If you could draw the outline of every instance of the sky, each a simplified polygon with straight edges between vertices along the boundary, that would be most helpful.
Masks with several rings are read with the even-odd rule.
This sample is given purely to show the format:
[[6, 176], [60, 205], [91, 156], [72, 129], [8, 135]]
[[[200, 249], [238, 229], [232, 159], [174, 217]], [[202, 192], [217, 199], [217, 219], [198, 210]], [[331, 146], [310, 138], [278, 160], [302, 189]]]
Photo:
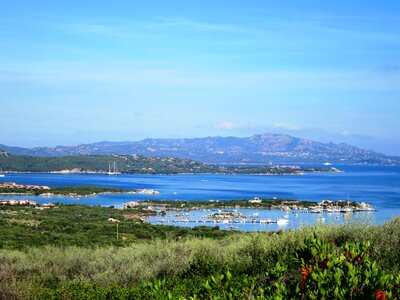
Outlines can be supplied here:
[[211, 136], [248, 136], [263, 132], [282, 133], [326, 142], [345, 143], [394, 155], [400, 155], [400, 1], [309, 1], [305, 0], [279, 1], [251, 0], [149, 1], [38, 1], [0, 0], [0, 144], [29, 147], [38, 146], [67, 145], [103, 141], [139, 140], [145, 138], [185, 138]]

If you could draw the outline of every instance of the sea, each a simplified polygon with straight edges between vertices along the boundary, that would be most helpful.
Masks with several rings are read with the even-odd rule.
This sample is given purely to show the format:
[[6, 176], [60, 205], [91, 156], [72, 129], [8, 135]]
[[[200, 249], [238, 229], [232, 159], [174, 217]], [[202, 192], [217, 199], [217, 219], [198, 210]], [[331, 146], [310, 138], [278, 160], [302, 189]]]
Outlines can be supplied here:
[[[237, 229], [247, 231], [287, 229], [293, 229], [321, 222], [331, 224], [353, 221], [371, 222], [381, 224], [388, 221], [394, 217], [400, 216], [400, 166], [372, 166], [334, 165], [343, 173], [312, 173], [304, 175], [285, 175], [281, 176], [255, 175], [185, 174], [175, 175], [144, 175], [126, 174], [114, 175], [90, 174], [7, 173], [5, 177], [0, 177], [0, 182], [15, 182], [19, 184], [27, 184], [57, 186], [80, 186], [91, 185], [132, 189], [153, 189], [161, 192], [156, 195], [124, 194], [107, 194], [81, 198], [10, 195], [0, 195], [0, 199], [31, 199], [40, 204], [51, 202], [60, 202], [70, 204], [80, 204], [121, 207], [125, 202], [152, 199], [163, 200], [225, 200], [263, 198], [280, 198], [315, 201], [328, 200], [346, 200], [369, 203], [377, 210], [373, 212], [357, 212], [346, 218], [341, 214], [330, 214], [326, 213], [316, 214], [301, 212], [285, 212], [278, 210], [238, 209], [238, 212], [248, 217], [246, 223], [224, 224], [215, 224], [205, 217], [216, 212], [212, 210], [185, 211], [185, 223], [176, 218], [177, 212], [170, 212], [166, 216], [149, 218], [147, 221], [155, 224], [159, 223], [178, 226], [219, 226], [223, 229]], [[248, 223], [254, 217], [256, 221], [264, 219], [288, 219], [284, 224], [270, 224]]]

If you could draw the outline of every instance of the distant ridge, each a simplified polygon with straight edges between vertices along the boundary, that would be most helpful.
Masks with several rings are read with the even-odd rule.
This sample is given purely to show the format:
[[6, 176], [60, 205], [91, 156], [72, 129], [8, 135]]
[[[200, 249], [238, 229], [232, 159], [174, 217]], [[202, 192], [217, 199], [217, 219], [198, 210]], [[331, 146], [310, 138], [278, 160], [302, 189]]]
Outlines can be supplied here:
[[270, 163], [274, 164], [293, 163], [330, 163], [380, 165], [400, 165], [400, 160], [396, 157], [391, 157], [374, 151], [361, 149], [347, 144], [322, 143], [308, 139], [298, 138], [287, 135], [266, 133], [241, 138], [235, 137], [214, 137], [179, 139], [146, 139], [139, 141], [111, 142], [107, 141], [89, 144], [83, 144], [72, 146], [40, 147], [31, 148], [11, 147], [4, 145], [0, 145], [7, 153], [15, 155], [48, 156], [108, 155], [113, 154], [134, 154], [150, 156], [160, 156], [190, 159], [210, 163]]

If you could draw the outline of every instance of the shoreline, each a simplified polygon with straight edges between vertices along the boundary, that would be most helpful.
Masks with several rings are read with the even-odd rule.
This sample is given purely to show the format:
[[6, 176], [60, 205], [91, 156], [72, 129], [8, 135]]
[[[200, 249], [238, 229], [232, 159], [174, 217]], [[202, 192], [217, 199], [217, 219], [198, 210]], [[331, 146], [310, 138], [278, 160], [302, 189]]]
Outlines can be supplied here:
[[208, 172], [200, 173], [191, 173], [187, 172], [177, 173], [123, 173], [112, 175], [107, 174], [107, 172], [99, 171], [86, 171], [72, 172], [56, 171], [44, 172], [22, 171], [3, 171], [3, 174], [45, 174], [68, 175], [74, 174], [81, 175], [105, 175], [109, 176], [130, 175], [150, 175], [158, 176], [162, 175], [166, 176], [187, 175], [232, 175], [255, 176], [304, 176], [308, 174], [319, 173], [343, 173], [345, 171], [334, 168], [336, 170], [329, 169], [325, 170], [305, 171], [294, 172], [280, 173], [243, 173], [235, 172], [237, 173], [222, 172], [212, 173]]
[[247, 209], [270, 210], [282, 210], [287, 212], [292, 211], [305, 211], [313, 213], [329, 212], [342, 213], [360, 211], [378, 211], [371, 205], [364, 202], [353, 202], [342, 200], [338, 200], [334, 201], [330, 200], [323, 200], [318, 202], [314, 201], [308, 201], [284, 199], [262, 199], [256, 198], [247, 200], [244, 199], [240, 200], [142, 200], [127, 202], [123, 204], [124, 209], [135, 208], [150, 208], [154, 210], [174, 211], [207, 210], [226, 210]]
[[55, 197], [76, 198], [83, 198], [94, 197], [98, 195], [117, 194], [130, 194], [135, 195], [133, 194], [150, 195], [155, 195], [159, 194], [159, 191], [153, 190], [137, 190], [137, 191], [115, 192], [100, 192], [88, 194], [79, 194], [71, 193], [67, 194], [47, 193], [38, 194], [32, 193], [26, 192], [28, 193], [0, 193], [0, 196], [25, 196], [44, 197], [51, 198]]

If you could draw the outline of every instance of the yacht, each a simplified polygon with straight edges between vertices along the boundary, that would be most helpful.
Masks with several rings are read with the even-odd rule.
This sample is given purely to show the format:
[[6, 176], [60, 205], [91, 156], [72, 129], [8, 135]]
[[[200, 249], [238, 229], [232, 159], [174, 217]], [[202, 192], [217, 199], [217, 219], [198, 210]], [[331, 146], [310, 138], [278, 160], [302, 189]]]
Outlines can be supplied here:
[[118, 175], [122, 173], [118, 172], [117, 171], [117, 170], [115, 162], [115, 160], [112, 165], [112, 167], [110, 163], [109, 164], [109, 170], [107, 174], [108, 175]]
[[324, 210], [320, 207], [312, 207], [314, 208], [310, 208], [309, 211], [311, 213], [322, 213], [323, 211]]

